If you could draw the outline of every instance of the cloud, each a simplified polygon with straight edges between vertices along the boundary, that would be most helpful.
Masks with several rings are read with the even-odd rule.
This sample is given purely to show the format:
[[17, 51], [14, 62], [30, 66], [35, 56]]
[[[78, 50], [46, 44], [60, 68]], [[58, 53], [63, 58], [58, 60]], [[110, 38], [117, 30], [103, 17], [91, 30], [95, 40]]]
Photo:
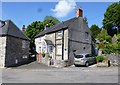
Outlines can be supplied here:
[[67, 16], [71, 11], [75, 9], [76, 5], [76, 4], [75, 0], [60, 0], [58, 3], [58, 5], [57, 3], [54, 9], [51, 9], [54, 13], [55, 16], [59, 18]]

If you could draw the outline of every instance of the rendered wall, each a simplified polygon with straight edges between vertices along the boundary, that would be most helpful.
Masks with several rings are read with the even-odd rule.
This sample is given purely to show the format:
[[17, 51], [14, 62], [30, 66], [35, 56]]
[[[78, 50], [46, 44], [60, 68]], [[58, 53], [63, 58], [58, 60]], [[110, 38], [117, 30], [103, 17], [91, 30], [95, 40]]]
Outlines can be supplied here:
[[5, 59], [6, 49], [6, 37], [0, 37], [0, 68], [4, 67], [5, 63]]

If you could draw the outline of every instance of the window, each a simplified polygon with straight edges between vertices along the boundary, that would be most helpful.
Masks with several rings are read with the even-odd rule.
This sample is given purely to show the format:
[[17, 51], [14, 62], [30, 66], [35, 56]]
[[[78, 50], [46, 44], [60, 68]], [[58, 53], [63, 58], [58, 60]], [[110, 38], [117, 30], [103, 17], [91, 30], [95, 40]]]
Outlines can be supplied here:
[[43, 40], [42, 45], [42, 52], [46, 52], [47, 46], [46, 48], [46, 44]]
[[51, 53], [53, 52], [53, 46], [49, 46], [48, 52]]
[[42, 52], [46, 52], [46, 47], [45, 45], [42, 49]]
[[87, 32], [85, 32], [85, 39], [89, 39], [89, 33]]
[[56, 39], [61, 39], [62, 37], [62, 31], [58, 31], [57, 33], [56, 31]]
[[88, 58], [93, 56], [90, 54], [86, 54], [85, 57]]
[[57, 51], [57, 55], [62, 55], [62, 45], [57, 45], [56, 47]]
[[22, 40], [22, 47], [23, 49], [26, 48], [26, 41], [24, 40]]
[[83, 58], [83, 55], [76, 55], [75, 58]]

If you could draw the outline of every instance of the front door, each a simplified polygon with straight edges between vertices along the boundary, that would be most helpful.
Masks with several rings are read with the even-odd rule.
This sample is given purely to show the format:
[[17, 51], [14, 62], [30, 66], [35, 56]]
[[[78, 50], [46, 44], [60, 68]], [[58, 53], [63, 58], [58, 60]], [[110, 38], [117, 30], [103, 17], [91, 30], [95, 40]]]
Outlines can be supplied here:
[[56, 45], [56, 60], [62, 60], [62, 46], [63, 45], [60, 44]]

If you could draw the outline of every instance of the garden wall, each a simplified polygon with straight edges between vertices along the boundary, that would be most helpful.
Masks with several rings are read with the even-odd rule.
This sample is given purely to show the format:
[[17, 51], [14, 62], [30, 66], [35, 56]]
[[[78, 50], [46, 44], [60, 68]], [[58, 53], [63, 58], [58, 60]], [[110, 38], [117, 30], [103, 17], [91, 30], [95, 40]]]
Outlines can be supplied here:
[[111, 65], [116, 66], [120, 65], [119, 60], [120, 62], [120, 54], [101, 54], [104, 56], [110, 59], [111, 63]]

